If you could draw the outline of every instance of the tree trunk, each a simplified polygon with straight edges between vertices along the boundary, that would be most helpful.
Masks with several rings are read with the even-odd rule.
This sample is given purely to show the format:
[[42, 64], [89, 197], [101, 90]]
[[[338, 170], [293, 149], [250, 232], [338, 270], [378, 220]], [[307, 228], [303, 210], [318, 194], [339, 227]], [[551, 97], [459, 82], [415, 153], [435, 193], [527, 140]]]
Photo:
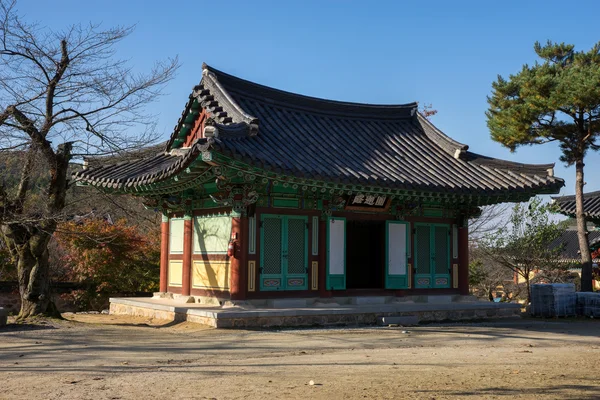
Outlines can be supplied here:
[[525, 304], [530, 304], [531, 302], [531, 297], [530, 278], [530, 273], [528, 269], [527, 274], [524, 275], [524, 276], [526, 284], [527, 296], [527, 303]]
[[59, 316], [55, 307], [51, 299], [49, 269], [48, 244], [52, 234], [47, 232], [37, 232], [24, 238], [22, 242], [17, 244], [17, 259], [19, 290], [21, 299], [21, 309], [17, 319], [22, 320], [35, 315]]
[[581, 273], [581, 292], [589, 292], [593, 291], [592, 278], [592, 262], [587, 233], [586, 219], [585, 219], [583, 202], [584, 172], [584, 168], [583, 157], [575, 163], [576, 169], [576, 183], [575, 187], [576, 209], [577, 231], [582, 264]]
[[57, 221], [62, 217], [61, 212], [64, 207], [67, 185], [68, 162], [70, 157], [71, 143], [58, 146], [56, 155], [48, 156], [50, 176], [46, 200], [46, 214], [42, 219], [36, 220], [36, 216], [29, 216], [23, 213], [21, 207], [11, 206], [15, 212], [12, 216], [16, 221], [0, 225], [0, 232], [8, 247], [16, 259], [21, 303], [21, 309], [17, 319], [22, 320], [37, 315], [43, 315], [61, 317], [51, 299], [50, 285], [48, 244], [57, 227]]

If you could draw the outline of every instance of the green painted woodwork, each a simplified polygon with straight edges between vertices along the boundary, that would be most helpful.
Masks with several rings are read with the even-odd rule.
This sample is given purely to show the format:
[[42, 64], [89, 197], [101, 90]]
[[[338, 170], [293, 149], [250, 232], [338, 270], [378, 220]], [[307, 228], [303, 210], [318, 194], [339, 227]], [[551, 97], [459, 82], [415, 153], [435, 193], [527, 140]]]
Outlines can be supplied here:
[[216, 193], [218, 190], [216, 186], [216, 184], [213, 180], [213, 182], [206, 183], [202, 185], [205, 193], [210, 194]]
[[183, 254], [184, 222], [184, 218], [171, 218], [169, 224], [170, 222], [169, 231], [169, 254]]
[[[401, 289], [408, 288], [408, 262], [409, 234], [409, 223], [402, 221], [386, 221], [386, 262], [385, 266], [386, 270], [385, 277], [385, 289]], [[390, 235], [393, 231], [392, 230], [398, 227], [402, 227], [404, 228], [403, 232], [404, 238], [401, 242], [395, 243], [390, 243]], [[396, 263], [401, 261], [403, 262], [403, 271], [397, 271], [395, 267], [392, 263]], [[402, 256], [402, 260], [398, 258]], [[397, 253], [402, 253], [401, 256]]]
[[317, 202], [317, 209], [319, 210], [323, 210], [323, 200], [321, 199], [320, 198]]
[[260, 291], [307, 290], [308, 286], [308, 216], [292, 216], [268, 214], [262, 214], [261, 218], [260, 231]]
[[299, 208], [299, 199], [295, 198], [284, 198], [276, 197], [272, 199], [272, 203], [273, 207], [282, 208]]
[[193, 111], [189, 112], [184, 121], [185, 123], [190, 124], [194, 123], [197, 116], [198, 116], [199, 112], [200, 111], [195, 110], [191, 110]]
[[298, 193], [298, 189], [288, 185], [286, 186], [282, 185], [278, 185], [273, 187], [271, 193], [276, 193], [297, 194]]
[[451, 283], [450, 280], [450, 225], [446, 224], [424, 223], [416, 223], [414, 235], [414, 266], [415, 270], [414, 279], [414, 288], [449, 288]]
[[311, 246], [311, 255], [316, 256], [318, 255], [319, 251], [319, 217], [313, 215], [311, 225], [312, 229], [311, 236], [312, 241]]
[[194, 217], [193, 244], [193, 252], [196, 254], [227, 254], [228, 243], [231, 237], [232, 221], [231, 217], [227, 216], [219, 216], [211, 217], [211, 216]]
[[[193, 190], [194, 208], [213, 208], [221, 206], [209, 200], [209, 195], [219, 192], [215, 183], [215, 174], [224, 178], [221, 182], [225, 185], [251, 185], [259, 194], [257, 205], [263, 207], [285, 207], [327, 211], [323, 201], [328, 201], [330, 205], [339, 197], [359, 193], [389, 196], [393, 200], [389, 213], [402, 220], [407, 204], [417, 204], [416, 212], [405, 215], [432, 217], [455, 218], [461, 213], [467, 213], [475, 206], [511, 201], [519, 201], [528, 199], [530, 194], [517, 192], [511, 194], [505, 193], [500, 196], [485, 196], [472, 194], [420, 192], [415, 190], [407, 190], [370, 186], [342, 184], [280, 174], [255, 167], [225, 156], [214, 151], [203, 153], [190, 165], [187, 171], [159, 182], [139, 186], [123, 187], [119, 189], [101, 188], [108, 192], [123, 192], [138, 196], [158, 198], [159, 203], [166, 197], [181, 196], [182, 191]], [[180, 210], [175, 204], [170, 211]], [[202, 160], [206, 153], [207, 159]]]
[[252, 216], [248, 217], [248, 253], [251, 254], [256, 254], [256, 216]]
[[423, 216], [428, 217], [443, 217], [444, 215], [444, 210], [440, 209], [432, 208], [424, 208], [423, 211]]
[[[327, 259], [326, 282], [326, 288], [329, 290], [342, 290], [346, 289], [346, 218], [338, 217], [330, 217], [327, 221]], [[335, 222], [343, 224], [336, 233], [342, 237], [334, 237], [332, 234], [332, 229], [339, 229], [335, 226]]]

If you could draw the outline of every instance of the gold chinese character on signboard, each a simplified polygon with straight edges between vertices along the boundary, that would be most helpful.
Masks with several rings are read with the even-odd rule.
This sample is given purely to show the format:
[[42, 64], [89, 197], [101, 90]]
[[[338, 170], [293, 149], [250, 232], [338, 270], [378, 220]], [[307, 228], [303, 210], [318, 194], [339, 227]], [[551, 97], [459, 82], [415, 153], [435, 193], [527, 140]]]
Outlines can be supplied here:
[[375, 206], [383, 206], [385, 204], [386, 198], [385, 196], [378, 196], [375, 202]]
[[359, 194], [355, 196], [352, 203], [355, 204], [362, 204], [365, 196], [361, 194]]
[[364, 204], [369, 205], [373, 205], [375, 202], [375, 196], [370, 195], [366, 195], [368, 196], [365, 196]]

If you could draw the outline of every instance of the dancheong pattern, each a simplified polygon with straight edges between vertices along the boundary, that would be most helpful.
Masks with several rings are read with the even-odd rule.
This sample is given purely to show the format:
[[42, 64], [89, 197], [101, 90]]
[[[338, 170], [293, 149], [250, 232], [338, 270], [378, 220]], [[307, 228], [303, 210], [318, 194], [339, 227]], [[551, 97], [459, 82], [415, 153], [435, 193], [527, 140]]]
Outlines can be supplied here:
[[448, 283], [448, 279], [446, 278], [436, 278], [435, 282], [436, 286], [443, 285], [447, 285]]
[[421, 286], [428, 285], [429, 285], [430, 281], [430, 279], [428, 278], [420, 278], [417, 280], [417, 284]]
[[287, 281], [287, 285], [290, 286], [303, 286], [304, 284], [304, 279], [299, 279], [295, 278], [293, 279], [288, 279]]
[[265, 279], [263, 282], [263, 286], [266, 287], [276, 287], [280, 286], [280, 280], [278, 279]]

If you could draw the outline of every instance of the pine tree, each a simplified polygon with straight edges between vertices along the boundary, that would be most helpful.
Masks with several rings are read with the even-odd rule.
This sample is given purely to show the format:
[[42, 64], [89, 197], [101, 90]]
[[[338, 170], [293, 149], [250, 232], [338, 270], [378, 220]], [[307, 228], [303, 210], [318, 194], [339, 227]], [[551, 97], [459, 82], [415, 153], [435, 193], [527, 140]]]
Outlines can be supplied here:
[[592, 269], [591, 256], [587, 237], [583, 201], [584, 173], [584, 158], [588, 151], [600, 149], [597, 142], [600, 134], [600, 43], [596, 44], [587, 52], [577, 52], [574, 45], [548, 41], [544, 46], [536, 42], [533, 48], [542, 61], [530, 66], [525, 64], [519, 73], [510, 76], [508, 80], [500, 76], [492, 85], [492, 95], [488, 97], [489, 108], [486, 114], [492, 139], [499, 142], [513, 151], [519, 146], [557, 142], [562, 150], [561, 160], [569, 166], [574, 165], [576, 170], [576, 182], [575, 187], [578, 236], [582, 260], [582, 291], [592, 291]]

